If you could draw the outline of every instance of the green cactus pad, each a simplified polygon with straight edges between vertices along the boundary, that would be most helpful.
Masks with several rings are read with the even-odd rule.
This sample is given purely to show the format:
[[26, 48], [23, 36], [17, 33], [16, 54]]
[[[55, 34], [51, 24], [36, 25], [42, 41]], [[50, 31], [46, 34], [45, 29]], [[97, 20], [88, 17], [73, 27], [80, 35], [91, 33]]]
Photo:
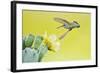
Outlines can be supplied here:
[[34, 62], [38, 62], [39, 60], [39, 55], [36, 50], [34, 50], [30, 48], [25, 48], [22, 52], [22, 62], [25, 63]]
[[30, 35], [25, 39], [25, 46], [27, 47], [31, 47], [33, 43], [34, 39], [34, 36], [32, 34], [28, 34]]
[[43, 56], [47, 53], [48, 49], [48, 47], [47, 46], [42, 44], [39, 48], [38, 51], [39, 49], [39, 62], [42, 61]]
[[43, 37], [39, 36], [36, 36], [34, 43], [34, 48], [37, 49], [38, 49], [43, 40]]

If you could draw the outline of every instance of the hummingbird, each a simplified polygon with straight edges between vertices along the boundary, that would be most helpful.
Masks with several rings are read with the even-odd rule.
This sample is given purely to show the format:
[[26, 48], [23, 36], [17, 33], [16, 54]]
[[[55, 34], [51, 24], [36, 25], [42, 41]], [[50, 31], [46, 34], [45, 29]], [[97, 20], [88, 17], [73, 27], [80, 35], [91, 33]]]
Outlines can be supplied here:
[[79, 28], [80, 26], [78, 22], [76, 21], [74, 21], [70, 22], [64, 19], [60, 18], [54, 18], [54, 20], [62, 24], [62, 25], [57, 27], [57, 29], [61, 28], [62, 27], [66, 29], [68, 29], [68, 31], [67, 31], [62, 35], [58, 38], [60, 39], [63, 39], [67, 34], [68, 32], [75, 28]]

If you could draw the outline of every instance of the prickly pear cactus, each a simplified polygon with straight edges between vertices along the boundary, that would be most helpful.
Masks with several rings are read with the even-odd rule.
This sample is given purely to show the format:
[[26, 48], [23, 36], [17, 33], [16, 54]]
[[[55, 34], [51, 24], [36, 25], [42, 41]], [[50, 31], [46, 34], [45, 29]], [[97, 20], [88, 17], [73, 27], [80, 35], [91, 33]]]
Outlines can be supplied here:
[[39, 55], [36, 50], [34, 50], [31, 48], [25, 48], [22, 52], [22, 62], [28, 62], [26, 63], [31, 62], [38, 62], [39, 56]]
[[39, 36], [35, 36], [31, 34], [27, 35], [29, 36], [24, 36], [22, 40], [23, 40], [23, 45], [22, 49], [23, 47], [22, 52], [22, 61], [23, 63], [34, 62], [41, 62], [44, 56], [47, 52], [48, 50], [52, 51], [56, 52], [55, 51], [59, 49], [59, 43], [56, 38], [57, 37], [53, 35], [49, 37], [48, 38], [47, 33], [44, 37], [42, 36], [37, 35]]
[[[23, 44], [22, 57], [22, 61], [23, 63], [34, 62], [38, 62], [42, 61], [43, 56], [45, 55], [48, 50], [47, 46], [43, 44], [42, 45], [43, 38], [40, 36], [36, 36], [36, 37], [31, 34], [29, 36], [25, 37], [23, 37]], [[33, 44], [33, 49], [32, 47]], [[34, 37], [35, 37], [35, 38], [34, 39]]]

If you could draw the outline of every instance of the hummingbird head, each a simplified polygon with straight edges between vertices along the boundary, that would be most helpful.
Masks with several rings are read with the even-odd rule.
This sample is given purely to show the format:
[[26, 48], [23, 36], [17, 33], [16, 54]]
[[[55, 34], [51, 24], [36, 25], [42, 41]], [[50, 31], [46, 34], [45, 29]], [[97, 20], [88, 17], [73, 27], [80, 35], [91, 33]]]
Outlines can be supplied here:
[[80, 28], [80, 26], [78, 22], [77, 21], [73, 21], [73, 23], [76, 28]]

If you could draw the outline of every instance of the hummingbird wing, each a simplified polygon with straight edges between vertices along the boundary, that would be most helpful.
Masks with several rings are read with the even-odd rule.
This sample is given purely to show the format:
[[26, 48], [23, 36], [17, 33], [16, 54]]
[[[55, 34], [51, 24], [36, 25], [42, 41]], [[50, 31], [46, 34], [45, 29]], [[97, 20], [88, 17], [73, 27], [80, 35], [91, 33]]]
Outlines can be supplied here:
[[68, 23], [68, 25], [71, 24], [71, 23], [64, 19], [60, 18], [54, 18], [54, 20], [60, 23], [65, 24], [67, 25]]
[[64, 24], [56, 28], [58, 28], [63, 27], [69, 29], [69, 28], [71, 24], [71, 23], [64, 19], [60, 18], [54, 18], [54, 20], [62, 24]]
[[62, 26], [58, 26], [57, 29], [62, 28], [60, 27], [64, 27], [64, 25], [60, 25]]

